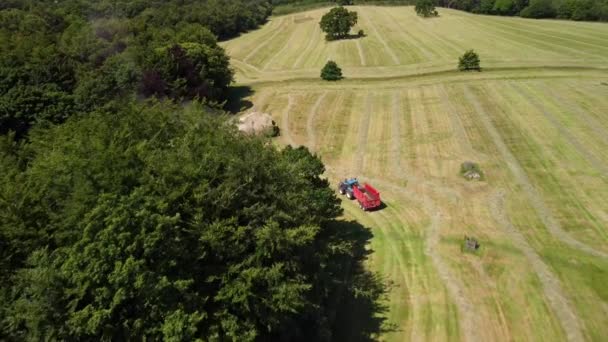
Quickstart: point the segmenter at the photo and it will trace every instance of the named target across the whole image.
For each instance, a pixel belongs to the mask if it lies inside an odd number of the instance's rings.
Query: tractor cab
[[[357,179],[358,178],[352,178],[348,179],[345,179],[339,183],[338,189],[340,193],[340,194],[345,195],[350,199],[354,199],[354,195],[353,188],[360,185]]]

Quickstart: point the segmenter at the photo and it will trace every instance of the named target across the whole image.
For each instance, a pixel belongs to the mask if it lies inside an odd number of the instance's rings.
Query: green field
[[[223,43],[236,70],[237,84],[252,86],[252,109],[270,112],[281,127],[280,144],[305,145],[319,154],[327,166],[327,176],[333,181],[355,175],[379,188],[387,208],[373,213],[362,212],[354,203],[344,201],[345,217],[354,218],[373,230],[369,267],[385,276],[390,286],[387,317],[394,329],[379,337],[383,340],[545,340],[604,340],[608,333],[608,105],[608,24],[480,16],[441,8],[439,18],[423,19],[416,16],[412,7],[351,7],[359,13],[358,28],[367,32],[364,38],[326,43],[317,23],[327,8],[274,18],[262,28]],[[480,54],[483,73],[456,73],[457,57],[472,47]],[[318,72],[328,59],[333,59],[343,68],[346,79],[336,83],[321,82]],[[479,163],[485,174],[485,182],[466,182],[459,174],[460,163],[469,160]],[[482,243],[479,253],[462,253],[463,235],[473,235]]]

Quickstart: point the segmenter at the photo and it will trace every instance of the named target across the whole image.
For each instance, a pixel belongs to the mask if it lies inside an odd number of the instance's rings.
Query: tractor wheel
[[[351,193],[347,193],[347,198],[352,200],[353,199],[353,195]]]
[[[339,193],[342,195],[346,194],[345,193],[345,190],[343,189],[339,189]]]

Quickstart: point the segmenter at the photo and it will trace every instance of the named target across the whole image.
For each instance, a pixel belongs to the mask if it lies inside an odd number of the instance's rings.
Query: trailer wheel
[[[347,198],[349,199],[353,199],[353,195],[351,193],[347,193]]]

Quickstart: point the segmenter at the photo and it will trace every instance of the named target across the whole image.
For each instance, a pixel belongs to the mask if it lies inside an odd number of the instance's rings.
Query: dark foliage
[[[479,56],[473,50],[469,50],[464,53],[459,59],[458,68],[461,71],[481,71],[480,62]]]
[[[367,340],[382,329],[380,298],[384,290],[381,281],[363,268],[370,231],[358,224],[335,220],[341,213],[339,202],[323,175],[324,165],[305,148],[278,150],[264,138],[242,136],[212,103],[227,101],[227,108],[238,110],[251,105],[242,100],[252,89],[229,88],[233,75],[227,55],[216,41],[256,27],[270,15],[270,2],[263,0],[9,0],[0,2],[0,190],[0,341],[42,340],[93,341],[105,340],[328,341],[345,336],[339,318],[350,314],[360,324],[348,331],[354,340]]]
[[[339,201],[323,177],[324,165],[305,148],[277,150],[264,139],[240,135],[220,117],[210,116],[197,104],[184,110],[180,105],[146,105],[125,105],[114,114],[101,111],[49,129],[34,128],[27,144],[17,145],[10,136],[0,141],[0,235],[2,272],[0,276],[0,331],[7,340],[205,340],[246,341],[261,340],[328,341],[341,334],[338,319],[350,312],[361,325],[347,330],[360,341],[380,331],[383,322],[375,315],[384,309],[377,303],[384,290],[379,280],[363,268],[370,231],[355,223],[336,221],[341,212]]]
[[[323,80],[330,81],[335,81],[339,80],[343,78],[342,74],[342,70],[339,67],[336,62],[330,60],[326,64],[322,69],[321,71],[321,75],[320,75]]]
[[[319,24],[321,28],[326,34],[326,40],[330,41],[334,40],[347,38],[352,27],[357,24],[358,17],[357,13],[353,11],[348,11],[345,7],[340,6],[331,9],[330,11],[323,16]]]
[[[557,13],[555,9],[551,0],[531,0],[530,5],[521,11],[521,16],[529,18],[554,18]]]
[[[417,0],[416,2],[415,9],[416,13],[420,16],[425,17],[439,16],[435,8],[435,5],[434,0]]]
[[[225,52],[218,46],[216,37],[225,38],[256,27],[265,21],[271,10],[270,2],[263,0],[203,0],[140,1],[112,0],[97,1],[83,0],[46,1],[23,0],[3,2],[0,8],[0,115],[0,135],[15,130],[17,139],[23,138],[34,124],[57,124],[76,114],[84,115],[98,108],[111,107],[126,98],[157,96],[180,100],[200,99],[212,103],[223,103],[232,75]]]

